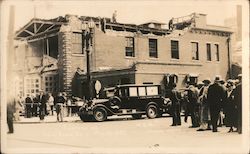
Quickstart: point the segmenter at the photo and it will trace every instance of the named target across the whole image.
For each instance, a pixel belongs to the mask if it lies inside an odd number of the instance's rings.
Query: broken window
[[[199,60],[199,49],[198,42],[191,42],[192,46],[192,60]]]
[[[49,46],[49,54],[48,55],[56,59],[58,58],[58,36],[56,36],[48,38]]]
[[[157,39],[149,39],[149,56],[152,58],[157,58],[158,57],[157,48]]]
[[[72,53],[75,54],[84,54],[84,50],[82,44],[82,33],[72,33]]]
[[[43,39],[43,42],[44,46],[43,44],[44,49],[43,51],[45,55],[47,55],[56,59],[58,58],[58,36],[56,36],[58,35],[54,36]]]
[[[179,41],[173,40],[171,40],[171,58],[174,59],[179,59]]]
[[[211,61],[212,60],[211,53],[211,44],[208,43],[206,44],[207,48],[207,61]]]
[[[216,58],[215,57],[216,61],[218,61],[220,60],[219,53],[219,44],[215,44],[215,48],[216,52],[215,54]]]
[[[126,52],[126,56],[129,57],[134,57],[135,56],[134,51],[134,38],[132,37],[126,37],[126,47],[125,48]]]

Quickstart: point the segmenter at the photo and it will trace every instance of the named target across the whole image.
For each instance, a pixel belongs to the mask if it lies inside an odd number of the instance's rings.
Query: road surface
[[[136,153],[140,152],[147,153],[171,153],[169,152],[182,153],[192,152],[199,153],[203,152],[212,153],[216,153],[220,152],[229,153],[243,153],[245,142],[245,137],[236,133],[226,133],[230,128],[223,127],[219,127],[219,132],[215,133],[211,131],[196,132],[197,128],[189,128],[192,122],[185,123],[182,121],[182,126],[170,126],[172,121],[171,117],[165,117],[154,119],[149,119],[145,118],[138,120],[132,120],[131,118],[125,117],[119,118],[115,117],[110,120],[103,122],[82,122],[77,118],[71,121],[60,123],[50,121],[52,122],[38,123],[19,123],[14,125],[15,129],[15,133],[11,135],[7,135],[6,146],[7,146],[6,153],[46,153],[50,152],[57,153],[76,153],[80,152],[89,153],[93,152],[100,153]]]

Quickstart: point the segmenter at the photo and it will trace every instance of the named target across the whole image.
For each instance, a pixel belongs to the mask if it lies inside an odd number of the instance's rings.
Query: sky
[[[230,1],[212,0],[207,2],[204,0],[175,1],[165,0],[160,0],[156,1],[148,0],[133,1],[129,0],[125,1],[108,1],[104,0],[100,1],[96,0],[92,1],[66,1],[52,0],[48,1],[34,0],[27,1],[23,0],[9,0],[4,2],[2,5],[5,14],[5,18],[7,18],[9,11],[9,5],[15,5],[15,20],[14,29],[15,31],[19,29],[31,20],[33,17],[47,19],[55,18],[59,16],[65,16],[65,14],[72,14],[81,16],[111,17],[113,12],[117,9],[117,21],[122,23],[126,23],[141,24],[151,20],[156,20],[164,23],[168,23],[169,19],[173,17],[185,16],[190,14],[194,12],[207,14],[207,24],[214,25],[223,26],[225,19],[233,17],[236,15],[236,5]]]

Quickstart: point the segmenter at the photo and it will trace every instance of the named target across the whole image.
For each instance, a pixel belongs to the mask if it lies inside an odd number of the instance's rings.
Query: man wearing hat
[[[219,82],[220,82],[220,77],[217,76],[215,79],[214,83],[210,86],[209,85],[207,99],[209,104],[210,110],[211,119],[212,127],[213,127],[212,130],[213,132],[217,132],[217,124],[219,116],[223,103],[226,99],[226,92],[225,92],[223,87],[221,86]]]
[[[234,100],[233,100],[236,106],[237,116],[237,130],[240,135],[242,132],[242,75],[240,74],[238,75],[239,83],[233,91]]]

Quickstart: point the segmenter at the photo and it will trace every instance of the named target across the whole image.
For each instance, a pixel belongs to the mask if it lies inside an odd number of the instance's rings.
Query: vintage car
[[[82,121],[87,121],[92,119],[96,121],[102,121],[106,120],[108,116],[115,115],[121,116],[122,115],[132,115],[133,118],[137,119],[141,118],[143,114],[146,114],[148,118],[156,118],[169,111],[170,100],[163,97],[161,93],[161,89],[160,85],[154,85],[150,84],[146,85],[140,85],[131,84],[127,85],[119,85],[112,88],[106,89],[107,95],[107,99],[94,99],[88,102],[84,103],[82,107],[80,108],[78,113]]]

